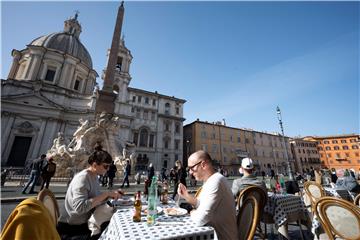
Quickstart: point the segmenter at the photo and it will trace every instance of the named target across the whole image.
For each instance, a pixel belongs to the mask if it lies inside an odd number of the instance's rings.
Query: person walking
[[[29,194],[32,194],[37,193],[34,190],[36,184],[40,176],[43,163],[46,158],[46,154],[42,154],[40,158],[33,161],[31,165],[31,170],[29,179],[22,191],[22,194],[26,194],[26,191],[27,189],[30,185],[31,183],[31,186]]]
[[[114,161],[113,160],[110,166],[109,167],[109,171],[108,169],[107,173],[109,180],[108,189],[111,189],[113,186],[113,180],[115,177],[117,170],[117,168],[115,164],[114,165]]]
[[[126,187],[129,188],[130,186],[129,182],[129,178],[131,170],[131,165],[129,160],[127,160],[125,169],[124,174],[124,179],[122,184],[121,187],[122,188],[123,188],[126,181],[127,185]]]
[[[45,160],[44,159],[45,164],[42,169],[41,175],[43,180],[42,185],[40,190],[41,190],[45,187],[44,186],[48,189],[49,188],[49,184],[51,180],[51,178],[55,175],[56,169],[56,163],[55,165],[54,160],[51,156],[47,161]]]
[[[175,163],[175,180],[173,196],[172,197],[174,201],[176,196],[179,184],[180,183],[182,183],[185,187],[187,186],[186,181],[187,174],[186,169],[182,166],[181,161],[177,160]]]

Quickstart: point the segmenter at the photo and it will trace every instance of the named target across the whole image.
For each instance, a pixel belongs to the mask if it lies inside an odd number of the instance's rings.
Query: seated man
[[[244,189],[249,186],[255,185],[261,187],[266,192],[267,192],[265,183],[261,180],[256,177],[253,173],[253,167],[254,167],[252,159],[248,158],[244,158],[242,161],[241,168],[244,174],[243,177],[240,178],[233,181],[232,190],[233,195],[237,198],[240,192]]]
[[[238,239],[237,233],[236,216],[236,212],[233,197],[226,178],[219,173],[214,169],[210,155],[204,151],[197,151],[190,156],[188,160],[188,168],[190,172],[194,176],[197,181],[203,181],[203,185],[201,191],[197,193],[195,197],[189,194],[185,185],[179,182],[178,194],[195,208],[191,212],[191,219],[196,222],[199,226],[208,225],[214,227],[218,239],[228,239],[226,240]]]

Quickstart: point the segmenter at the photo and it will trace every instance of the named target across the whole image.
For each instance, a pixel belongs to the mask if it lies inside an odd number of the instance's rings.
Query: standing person
[[[180,182],[181,183],[186,187],[186,178],[187,176],[186,169],[182,166],[181,161],[177,160],[175,163],[175,177],[174,190],[172,198],[174,201],[177,193],[177,190]]]
[[[163,167],[161,172],[161,176],[162,182],[167,181],[167,178],[166,169],[167,168]]]
[[[44,154],[42,154],[40,158],[33,161],[31,165],[31,171],[29,179],[22,191],[22,194],[26,194],[26,191],[27,189],[30,185],[31,183],[31,186],[29,194],[32,194],[37,193],[34,190],[36,184],[40,176],[42,167],[45,159],[46,159],[46,155]]]
[[[272,168],[270,171],[271,171],[271,178],[269,179],[275,179],[275,172]]]
[[[232,186],[232,192],[235,198],[237,198],[240,192],[245,188],[249,186],[253,186],[253,185],[261,187],[264,191],[265,192],[267,192],[266,186],[262,180],[257,179],[257,178],[254,173],[253,169],[254,167],[252,159],[248,158],[243,158],[242,161],[241,167],[244,173],[243,177],[234,180]]]
[[[336,183],[337,179],[338,179],[335,168],[332,168],[331,171],[331,181],[332,183]]]
[[[79,237],[86,237],[83,239],[89,239],[91,232],[88,227],[88,221],[94,209],[109,198],[118,199],[123,194],[120,190],[116,191],[109,191],[101,192],[99,182],[97,176],[105,174],[109,167],[112,161],[112,158],[110,154],[102,149],[99,145],[95,147],[95,151],[89,156],[88,161],[89,167],[81,171],[75,175],[68,188],[66,194],[64,205],[61,207],[59,220],[57,227],[58,232],[62,239],[79,239]]]
[[[109,180],[108,189],[111,189],[113,186],[113,180],[115,177],[117,170],[117,168],[115,164],[114,165],[114,161],[112,161],[111,166],[110,164],[109,169],[107,173]]]
[[[150,163],[147,170],[148,175],[149,185],[150,187],[152,179],[155,174],[154,168],[152,163]]]
[[[127,185],[126,187],[129,188],[130,186],[129,182],[129,178],[131,171],[131,167],[130,160],[127,160],[124,173],[124,177],[123,182],[121,186],[121,188],[123,188],[126,181]]]
[[[206,152],[201,150],[194,153],[188,158],[188,169],[190,170],[190,174],[194,175],[197,181],[202,181],[203,185],[200,192],[199,190],[195,197],[189,194],[186,186],[181,183],[179,185],[178,194],[195,208],[190,212],[191,218],[197,225],[201,226],[208,225],[213,227],[217,236],[215,239],[222,239],[231,240],[238,239],[238,231],[236,221],[236,213],[234,199],[226,178],[219,173],[215,171],[210,155]]]
[[[41,190],[45,187],[44,186],[48,189],[49,188],[49,184],[51,180],[51,178],[55,175],[56,169],[56,163],[55,165],[54,160],[51,156],[46,162],[42,169],[42,171],[41,175],[43,180],[42,185],[40,190]]]
[[[265,180],[265,174],[266,176],[264,169],[261,173],[262,175],[262,179]]]
[[[170,179],[170,185],[173,184],[175,184],[175,172],[174,168],[171,168],[169,175]]]

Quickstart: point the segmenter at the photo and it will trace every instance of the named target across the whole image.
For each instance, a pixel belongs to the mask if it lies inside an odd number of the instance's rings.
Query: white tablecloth
[[[214,239],[214,229],[211,227],[199,227],[191,220],[189,215],[178,217],[172,217],[162,214],[158,216],[157,223],[153,226],[147,226],[145,214],[143,215],[140,222],[132,222],[133,210],[131,207],[126,209],[118,209],[116,213],[114,213],[106,230],[101,234],[100,240],[117,240],[122,239],[131,240],[156,239],[201,240],[207,240]]]
[[[327,196],[332,196],[344,199],[349,201],[353,201],[353,197],[349,191],[343,188],[336,188],[324,187],[325,192]]]
[[[305,222],[309,230],[311,227],[311,221],[309,217],[303,201],[300,196],[289,194],[284,195],[278,194],[268,193],[268,201],[264,209],[264,219],[265,219],[270,217],[273,221],[279,233],[280,233],[288,239],[289,239],[288,230],[288,223],[296,221],[301,221]]]

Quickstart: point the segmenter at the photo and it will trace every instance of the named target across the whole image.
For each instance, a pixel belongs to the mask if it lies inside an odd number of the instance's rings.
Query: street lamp
[[[281,112],[279,107],[278,105],[276,109],[277,115],[277,116],[281,130],[283,142],[285,150],[285,155],[287,162],[288,174],[290,182],[291,181],[295,180],[294,179],[291,167],[290,161],[288,155],[285,139],[283,127]]]

